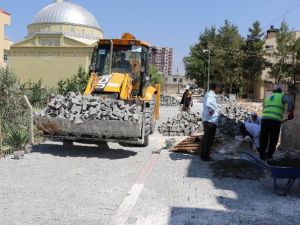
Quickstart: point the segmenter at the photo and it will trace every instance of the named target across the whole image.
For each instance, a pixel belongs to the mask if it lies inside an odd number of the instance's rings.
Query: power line
[[[294,10],[298,7],[300,6],[300,2],[298,3],[289,9],[280,16],[275,19],[272,21],[268,23],[269,24],[263,29],[266,30],[269,26],[270,25],[271,25],[275,22],[276,22],[281,19],[283,18],[288,14]]]

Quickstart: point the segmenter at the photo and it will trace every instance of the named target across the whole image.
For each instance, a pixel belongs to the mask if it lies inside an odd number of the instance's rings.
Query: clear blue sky
[[[278,27],[284,17],[291,29],[300,30],[300,0],[104,0],[69,0],[84,7],[91,12],[95,16],[104,32],[105,37],[120,37],[123,32],[131,32],[139,39],[147,41],[156,46],[172,47],[174,49],[173,72],[176,73],[176,68],[179,67],[179,73],[184,73],[182,58],[188,54],[190,46],[196,43],[200,33],[207,27],[213,25],[218,28],[224,24],[225,18],[238,27],[241,34],[244,38],[247,34],[249,26],[256,20],[260,21],[264,30],[265,30],[272,24]],[[55,1],[51,0],[0,0],[0,8],[2,8],[12,15],[12,24],[5,29],[8,37],[14,42],[22,40],[26,35],[27,29],[27,25],[31,23],[34,17],[41,8]]]

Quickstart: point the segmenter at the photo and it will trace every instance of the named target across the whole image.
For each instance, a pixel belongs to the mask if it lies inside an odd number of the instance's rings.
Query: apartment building
[[[167,76],[171,76],[172,75],[173,59],[173,50],[172,48],[164,47],[152,47],[152,51],[150,55],[150,64],[156,66],[160,73],[161,71],[162,75],[163,73],[165,80]]]
[[[7,12],[2,9],[0,9],[0,67],[4,67],[6,65],[5,62],[6,60],[4,56],[4,52],[5,50],[9,50],[10,46],[10,42],[5,35],[5,27],[6,25],[10,25],[11,21],[11,15]]]

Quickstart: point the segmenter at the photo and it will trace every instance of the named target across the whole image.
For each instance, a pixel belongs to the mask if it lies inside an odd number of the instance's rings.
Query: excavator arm
[[[92,94],[92,93],[96,86],[98,81],[98,77],[96,73],[92,72],[87,85],[85,90],[84,95],[88,95]]]

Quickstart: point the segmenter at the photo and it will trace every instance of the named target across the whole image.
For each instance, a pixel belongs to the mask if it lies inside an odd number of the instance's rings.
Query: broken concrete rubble
[[[200,131],[202,130],[202,123],[200,113],[188,112],[181,112],[174,118],[170,119],[170,118],[164,123],[158,127],[158,131],[165,136],[187,136]]]
[[[172,96],[166,95],[161,94],[160,99],[160,105],[163,106],[178,106],[179,104],[179,100],[176,98]]]
[[[67,119],[77,124],[84,123],[85,120],[111,120],[138,121],[142,116],[142,106],[136,103],[130,101],[126,102],[122,100],[113,100],[109,98],[103,98],[95,96],[85,96],[77,95],[73,92],[69,92],[66,97],[59,95],[57,95],[49,102],[47,107],[40,112],[35,113],[35,116],[46,117],[52,118],[53,117],[57,117],[63,119]]]
[[[221,133],[226,135],[235,136],[240,135],[240,128],[239,130],[240,124],[244,122],[245,118],[249,117],[251,112],[250,112],[246,109],[238,105],[235,100],[230,100],[230,99],[222,95],[218,95],[217,100],[220,105],[221,114],[219,120],[218,128]]]

